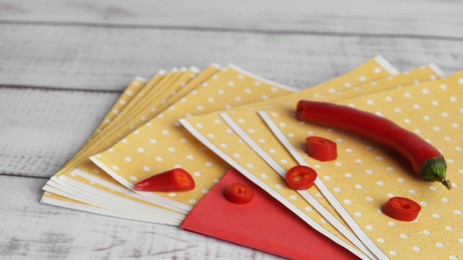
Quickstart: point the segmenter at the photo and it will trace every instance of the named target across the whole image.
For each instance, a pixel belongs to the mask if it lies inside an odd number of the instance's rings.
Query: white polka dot
[[[460,210],[456,210],[453,212],[457,215],[462,215],[462,211]]]
[[[381,238],[376,239],[376,241],[380,243],[385,243],[386,242],[385,239]]]
[[[393,227],[397,225],[396,222],[392,221],[389,221],[388,224],[388,226]]]
[[[347,199],[343,201],[344,203],[345,204],[349,205],[353,202],[352,201]]]
[[[451,226],[447,226],[446,225],[445,230],[449,231],[453,231],[455,229]]]
[[[155,158],[156,161],[161,162],[163,161],[163,158],[159,156]]]
[[[378,74],[382,72],[382,69],[378,67],[377,66],[374,70],[375,73]]]
[[[121,143],[127,143],[127,139],[125,138],[124,137],[121,141]]]
[[[108,152],[112,152],[111,153],[115,151],[115,149],[114,148],[110,148],[109,147]]]
[[[375,174],[374,173],[374,171],[370,169],[367,169],[365,172],[369,175]]]
[[[130,179],[132,181],[136,181],[139,179],[135,176],[131,176]]]
[[[202,188],[201,193],[205,194],[209,192],[209,190],[207,189],[203,189]]]
[[[137,152],[142,153],[146,152],[145,151],[144,148],[140,147],[138,149],[137,147]]]
[[[290,198],[292,200],[297,200],[297,196],[293,195],[291,195]]]
[[[421,252],[421,248],[417,246],[415,246],[411,248],[416,252]]]
[[[399,254],[395,251],[389,251],[389,254],[393,256],[397,256]]]
[[[355,188],[359,190],[363,189],[363,186],[361,184],[357,184],[356,183]]]
[[[432,217],[436,219],[438,219],[442,216],[439,214],[435,213],[431,215],[433,216]]]
[[[428,235],[432,234],[432,232],[428,230],[423,230],[423,234]]]
[[[242,157],[241,156],[241,154],[237,153],[235,153],[234,152],[233,157],[238,158]]]
[[[170,152],[172,152],[172,153],[176,151],[177,150],[173,147],[169,147],[167,150]]]
[[[187,143],[188,142],[186,138],[181,138],[180,141],[182,143]]]
[[[194,176],[199,177],[202,175],[201,172],[196,171],[198,172],[194,172]]]
[[[445,244],[441,242],[438,242],[434,245],[439,248],[443,248],[445,245]]]
[[[365,229],[370,231],[374,229],[375,228],[371,225],[367,225],[366,224]]]
[[[375,183],[377,184],[375,185],[380,186],[384,186],[384,182],[383,181],[379,181]]]
[[[124,161],[128,162],[132,162],[132,158],[130,157],[126,157],[125,156]]]
[[[368,79],[364,76],[360,76],[362,77],[359,77],[359,80],[363,82],[367,80]]]
[[[353,214],[357,217],[361,217],[364,215],[360,212],[356,212]]]
[[[366,200],[370,202],[374,200],[371,196],[367,196],[366,199]]]
[[[177,194],[174,192],[169,192],[168,195],[170,197],[176,197]]]
[[[194,156],[190,154],[185,157],[189,160],[194,160]]]
[[[444,203],[448,203],[450,200],[447,198],[443,198],[440,200]]]
[[[282,185],[277,184],[276,186],[275,184],[275,188],[278,189],[282,189],[283,188]]]
[[[255,167],[254,164],[250,163],[249,162],[246,166],[251,169],[253,169]]]
[[[417,193],[416,190],[412,189],[411,188],[408,192],[411,194],[416,194]]]
[[[200,105],[199,105],[195,107],[197,108],[196,109],[200,111],[204,110],[204,107]]]
[[[337,187],[336,187],[332,189],[334,190],[334,191],[338,193],[341,192],[341,188]]]
[[[143,170],[146,172],[150,172],[151,170],[151,168],[147,166],[143,167]]]
[[[164,135],[169,135],[169,131],[167,130],[162,130],[162,132],[160,132]]]
[[[352,174],[351,173],[347,173],[343,175],[347,178],[352,178]]]
[[[406,234],[402,234],[401,233],[400,238],[404,239],[408,239],[410,237]]]

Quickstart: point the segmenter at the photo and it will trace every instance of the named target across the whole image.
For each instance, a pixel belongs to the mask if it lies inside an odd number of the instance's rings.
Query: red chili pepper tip
[[[289,187],[295,190],[305,190],[313,186],[314,183],[317,177],[317,174],[315,170],[307,166],[295,166],[288,170],[285,177],[286,183]]]
[[[416,219],[421,209],[420,205],[414,201],[410,199],[402,197],[393,197],[386,202],[381,208],[383,213],[392,218],[403,221],[412,221]]]
[[[252,189],[245,185],[240,183],[233,183],[228,186],[223,192],[224,197],[229,201],[236,204],[246,204],[252,201],[253,197],[254,197],[254,193]]]
[[[171,170],[157,174],[146,179],[138,183],[133,188],[138,191],[159,191],[163,192],[184,191],[191,190],[195,188],[195,184],[194,180],[190,174],[186,171],[180,168],[176,168]]]

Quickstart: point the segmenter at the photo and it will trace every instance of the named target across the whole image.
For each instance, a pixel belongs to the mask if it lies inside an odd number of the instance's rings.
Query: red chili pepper
[[[371,113],[358,110],[354,108],[328,103],[302,100],[297,103],[296,117],[300,120],[336,128],[354,133],[376,141],[394,150],[407,160],[412,166],[415,173],[423,179],[427,181],[439,181],[450,190],[452,188],[450,181],[446,179],[446,163],[441,153],[435,148],[423,139],[411,132],[402,128],[390,120],[377,116]]]
[[[240,204],[246,204],[250,202],[253,198],[254,197],[254,193],[252,189],[245,185],[240,183],[232,183],[234,184],[230,184],[224,191],[223,194],[226,199],[233,203]]]
[[[320,161],[331,161],[336,159],[337,157],[337,147],[336,143],[328,139],[321,137],[313,136],[311,136],[306,138],[306,151],[309,156]]]
[[[164,192],[181,191],[185,191],[194,189],[195,185],[194,180],[188,172],[180,168],[176,168],[162,173],[157,174],[146,179],[138,183],[133,188],[138,191],[159,191]]]
[[[383,213],[392,218],[403,221],[412,221],[416,219],[421,209],[420,205],[414,201],[407,198],[399,197],[393,197],[386,202],[381,208]]]
[[[295,166],[288,170],[288,171],[285,178],[287,185],[291,188],[295,190],[305,190],[313,186],[314,183],[317,177],[317,175],[316,171],[311,168],[307,166]]]

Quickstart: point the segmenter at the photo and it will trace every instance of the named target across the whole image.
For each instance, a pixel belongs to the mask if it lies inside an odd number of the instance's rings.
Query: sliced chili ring
[[[306,153],[311,157],[317,160],[322,161],[331,161],[336,159],[337,157],[337,144],[334,142],[328,139],[321,137],[315,136],[311,136],[306,138]]]
[[[191,190],[195,188],[195,181],[189,173],[183,169],[179,168],[175,168],[155,175],[148,178],[138,183],[133,188],[138,191],[159,191],[163,192],[184,191]]]
[[[305,190],[311,187],[314,183],[317,177],[317,174],[315,170],[307,166],[295,166],[288,170],[285,177],[286,183],[289,187],[295,190]]]
[[[416,219],[421,209],[420,205],[414,201],[410,199],[402,197],[393,197],[386,202],[381,208],[383,213],[392,218],[403,221],[412,221]]]
[[[252,200],[254,196],[254,192],[252,189],[245,185],[240,183],[234,183],[227,186],[227,187],[223,192],[224,197],[229,201],[236,204],[246,204],[252,201]]]

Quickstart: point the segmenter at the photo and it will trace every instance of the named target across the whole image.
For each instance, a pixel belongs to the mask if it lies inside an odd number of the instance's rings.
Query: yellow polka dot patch
[[[243,171],[248,171],[262,187],[275,191],[282,195],[281,189],[288,190],[280,183],[275,184],[275,179],[269,178],[277,173],[283,176],[286,171],[297,163],[291,157],[287,156],[286,152],[265,125],[258,117],[255,111],[265,106],[254,106],[249,108],[229,111],[224,115],[214,114],[187,119],[187,124],[192,130],[200,138],[222,156],[228,158],[228,162]],[[326,83],[326,87],[320,86],[325,92],[328,88],[328,93],[309,88],[304,94],[317,99],[340,98],[345,97],[340,93],[345,93],[346,97],[385,90],[412,84],[418,80],[425,81],[438,77],[430,67],[425,67],[413,70],[408,73],[376,78],[369,83],[357,81],[349,74],[343,77],[333,84]],[[334,226],[324,227],[329,233],[341,235],[345,243],[352,241],[356,244],[362,244],[355,235],[349,231],[347,225],[344,221],[330,205],[316,187],[311,190],[308,200],[316,200],[319,210],[325,211],[322,217],[318,211],[307,212],[303,210],[308,207],[312,210],[312,206],[304,200],[305,206],[299,206],[299,213],[307,215],[320,226],[327,222],[325,218],[329,218]],[[219,124],[212,128],[211,122],[225,119],[228,123],[230,120],[262,150],[253,151],[241,138],[238,142],[229,140],[234,131],[230,129],[230,124],[224,123],[221,128]],[[266,106],[277,107],[286,112],[287,108],[276,102],[272,102]],[[297,197],[290,195],[282,198],[287,198],[287,202],[294,205]],[[380,70],[373,66],[370,74],[364,73],[370,77]],[[209,125],[204,127],[207,131],[195,127],[198,123]],[[266,161],[258,156],[266,153],[268,157]],[[211,135],[218,136],[226,136],[226,138],[210,138]],[[299,94],[295,96],[295,100],[300,99]],[[280,127],[287,127],[283,121]],[[347,84],[345,82],[352,82],[356,85]],[[279,116],[275,111],[272,116]],[[321,168],[318,163],[314,168]],[[275,177],[281,182],[283,178]],[[363,246],[363,251],[369,251]],[[280,188],[275,190],[275,185]],[[288,136],[294,136],[290,132]]]

